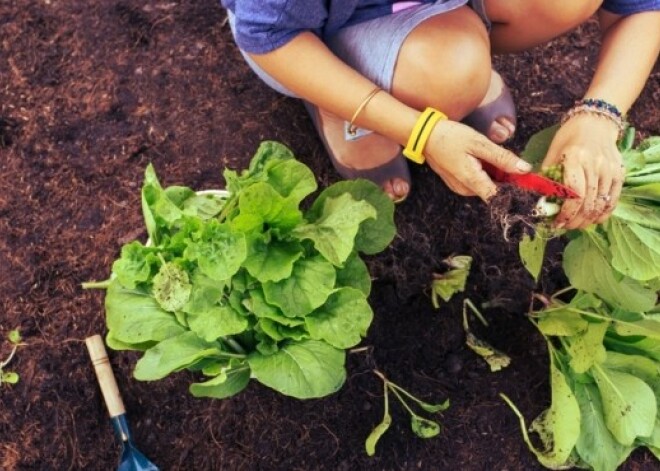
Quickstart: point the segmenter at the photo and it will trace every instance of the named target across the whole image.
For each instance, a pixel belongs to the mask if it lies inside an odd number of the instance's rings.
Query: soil
[[[84,337],[104,331],[103,291],[82,291],[81,282],[105,278],[122,244],[137,238],[144,240],[139,191],[145,166],[152,161],[164,183],[201,189],[223,187],[221,172],[225,167],[244,168],[262,139],[281,141],[314,170],[322,187],[338,180],[301,103],[272,92],[249,71],[232,41],[225,14],[216,0],[193,0],[136,2],[128,0],[5,0],[0,8],[0,337],[18,327],[25,340],[7,369],[20,373],[18,385],[0,385],[0,470],[106,470],[116,468],[119,452],[84,345]],[[255,383],[235,397],[223,401],[192,398],[186,390],[193,377],[186,371],[154,383],[140,383],[132,378],[135,352],[109,352],[138,447],[164,470],[541,470],[522,440],[516,417],[497,395],[505,392],[530,420],[549,405],[548,366],[545,345],[525,317],[533,292],[550,293],[566,285],[560,270],[561,241],[553,241],[539,284],[535,284],[520,264],[515,244],[506,243],[500,232],[483,228],[490,211],[478,199],[455,196],[427,167],[413,167],[414,193],[396,209],[397,238],[385,252],[367,260],[375,281],[370,300],[376,316],[361,350],[348,354],[346,385],[336,394],[319,400],[301,401],[285,397]],[[518,152],[531,134],[555,122],[587,86],[598,50],[597,26],[592,21],[571,33],[525,53],[495,58],[495,65],[510,86],[519,106],[519,132],[509,147]],[[464,296],[482,306],[490,328],[471,323],[475,333],[512,357],[512,365],[496,374],[466,346],[461,321],[461,295],[433,309],[428,286],[446,257],[458,254],[475,258]],[[394,424],[380,442],[375,457],[366,457],[363,441],[382,417],[382,385],[373,368],[429,402],[451,399],[451,408],[438,417],[444,427],[440,436],[425,441],[412,434],[402,410],[393,404]],[[629,117],[641,136],[660,133],[660,74],[656,68]],[[620,469],[632,471],[659,469],[651,454],[639,449]],[[0,341],[0,358],[9,355],[9,343]]]

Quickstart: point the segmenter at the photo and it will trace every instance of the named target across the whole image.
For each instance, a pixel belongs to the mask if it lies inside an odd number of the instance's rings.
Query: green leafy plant
[[[645,446],[660,460],[660,308],[647,313],[625,311],[613,307],[593,294],[578,291],[568,303],[558,299],[563,293],[544,301],[544,308],[530,315],[541,334],[545,337],[550,355],[550,377],[553,404],[532,423],[531,430],[539,435],[544,448],[537,449],[530,440],[522,415],[507,397],[503,396],[519,417],[525,441],[543,465],[554,470],[575,466],[602,471],[614,471],[635,448]]]
[[[12,345],[12,349],[7,358],[0,362],[0,384],[16,384],[20,380],[18,373],[11,371],[5,371],[4,369],[12,360],[21,342],[21,336],[19,330],[13,330],[8,333],[7,339]]]
[[[229,196],[198,195],[193,189],[177,186],[162,188],[151,165],[147,168],[142,193],[142,209],[150,244],[133,241],[121,248],[121,256],[113,264],[110,280],[84,284],[88,288],[106,288],[107,345],[113,349],[145,351],[135,367],[134,376],[139,380],[154,381],[186,368],[207,379],[189,386],[192,396],[224,398],[244,390],[251,378],[285,395],[305,399],[325,396],[338,390],[345,380],[345,350],[359,343],[371,324],[373,313],[367,301],[372,282],[361,254],[374,254],[387,248],[395,233],[392,203],[377,185],[365,180],[339,182],[324,190],[305,210],[301,203],[318,188],[311,170],[296,159],[288,148],[275,142],[263,142],[245,172],[224,171]]]
[[[389,408],[389,393],[391,392],[394,396],[402,405],[409,415],[411,420],[410,425],[413,432],[418,436],[422,438],[431,438],[436,436],[441,432],[441,427],[439,423],[421,416],[413,410],[408,401],[416,404],[426,412],[431,414],[445,411],[450,405],[448,399],[440,404],[431,404],[421,400],[400,386],[386,378],[384,374],[377,370],[373,371],[383,382],[384,415],[382,420],[372,431],[365,442],[365,448],[368,455],[373,456],[376,451],[376,444],[389,428],[392,423],[392,419]]]

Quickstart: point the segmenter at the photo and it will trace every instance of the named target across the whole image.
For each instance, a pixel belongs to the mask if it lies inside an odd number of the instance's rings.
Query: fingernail
[[[532,167],[532,165],[527,162],[523,160],[518,160],[516,164],[516,168],[521,171],[526,172],[527,172],[531,171]]]

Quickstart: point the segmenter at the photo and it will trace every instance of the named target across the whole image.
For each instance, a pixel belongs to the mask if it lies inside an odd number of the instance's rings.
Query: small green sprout
[[[21,336],[19,330],[11,330],[8,335],[7,338],[13,346],[12,350],[9,355],[5,360],[0,362],[0,385],[4,383],[9,384],[14,384],[18,383],[19,379],[19,375],[17,373],[10,371],[5,371],[4,367],[10,363],[13,358],[18,347],[21,341]]]

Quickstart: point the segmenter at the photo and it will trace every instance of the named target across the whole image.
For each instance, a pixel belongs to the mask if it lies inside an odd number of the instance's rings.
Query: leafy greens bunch
[[[570,231],[567,235],[570,240],[564,251],[563,268],[572,286],[579,289],[596,294],[616,307],[633,311],[648,311],[655,305],[660,284],[660,136],[651,137],[643,141],[637,148],[633,148],[634,129],[630,128],[619,144],[626,170],[626,177],[620,199],[610,218],[604,223],[582,230]],[[537,278],[541,268],[546,241],[554,234],[548,228],[540,226],[535,238],[524,238],[520,246],[521,259],[532,275]],[[557,127],[551,127],[532,137],[523,155],[528,160],[538,163],[545,155]]]
[[[614,471],[636,447],[646,446],[660,460],[660,306],[647,313],[631,312],[614,307],[593,294],[578,291],[568,303],[554,297],[547,301],[545,308],[532,314],[535,324],[546,340],[550,354],[551,406],[532,423],[531,430],[539,434],[544,449],[536,449],[528,437],[523,418],[510,401],[504,398],[519,416],[525,441],[543,465],[552,469],[563,469],[574,466],[602,471]]]
[[[630,128],[619,145],[627,171],[620,201],[606,223],[566,233],[569,240],[563,252],[563,268],[571,286],[547,300],[546,308],[531,314],[539,330],[545,336],[550,352],[552,404],[532,425],[545,445],[543,450],[534,449],[524,429],[525,439],[542,464],[553,469],[575,465],[602,471],[615,470],[637,446],[647,446],[660,460],[660,305],[657,298],[660,285],[660,136],[649,137],[634,149],[634,129]],[[524,240],[520,247],[521,259],[535,279],[540,272],[546,239],[554,235],[549,227],[538,227],[537,238]],[[556,128],[549,128],[533,137],[525,152],[531,161],[543,158]],[[559,297],[572,289],[578,292],[569,302],[562,302]]]
[[[162,187],[151,164],[146,170],[142,194],[142,208],[149,239],[147,245],[135,240],[122,248],[120,258],[114,262],[109,281],[89,284],[85,287],[106,287],[107,344],[113,349],[144,351],[133,372],[138,380],[154,381],[186,368],[205,377],[205,381],[191,384],[190,391],[193,396],[223,398],[239,393],[253,379],[281,393],[301,399],[321,397],[339,390],[345,379],[345,350],[358,344],[372,322],[373,313],[367,301],[372,281],[359,253],[373,254],[385,249],[394,237],[393,204],[377,185],[365,180],[339,182],[325,189],[305,211],[300,203],[318,188],[312,172],[283,145],[270,141],[262,143],[245,172],[223,171],[229,196],[222,198],[201,194],[182,186]]]

